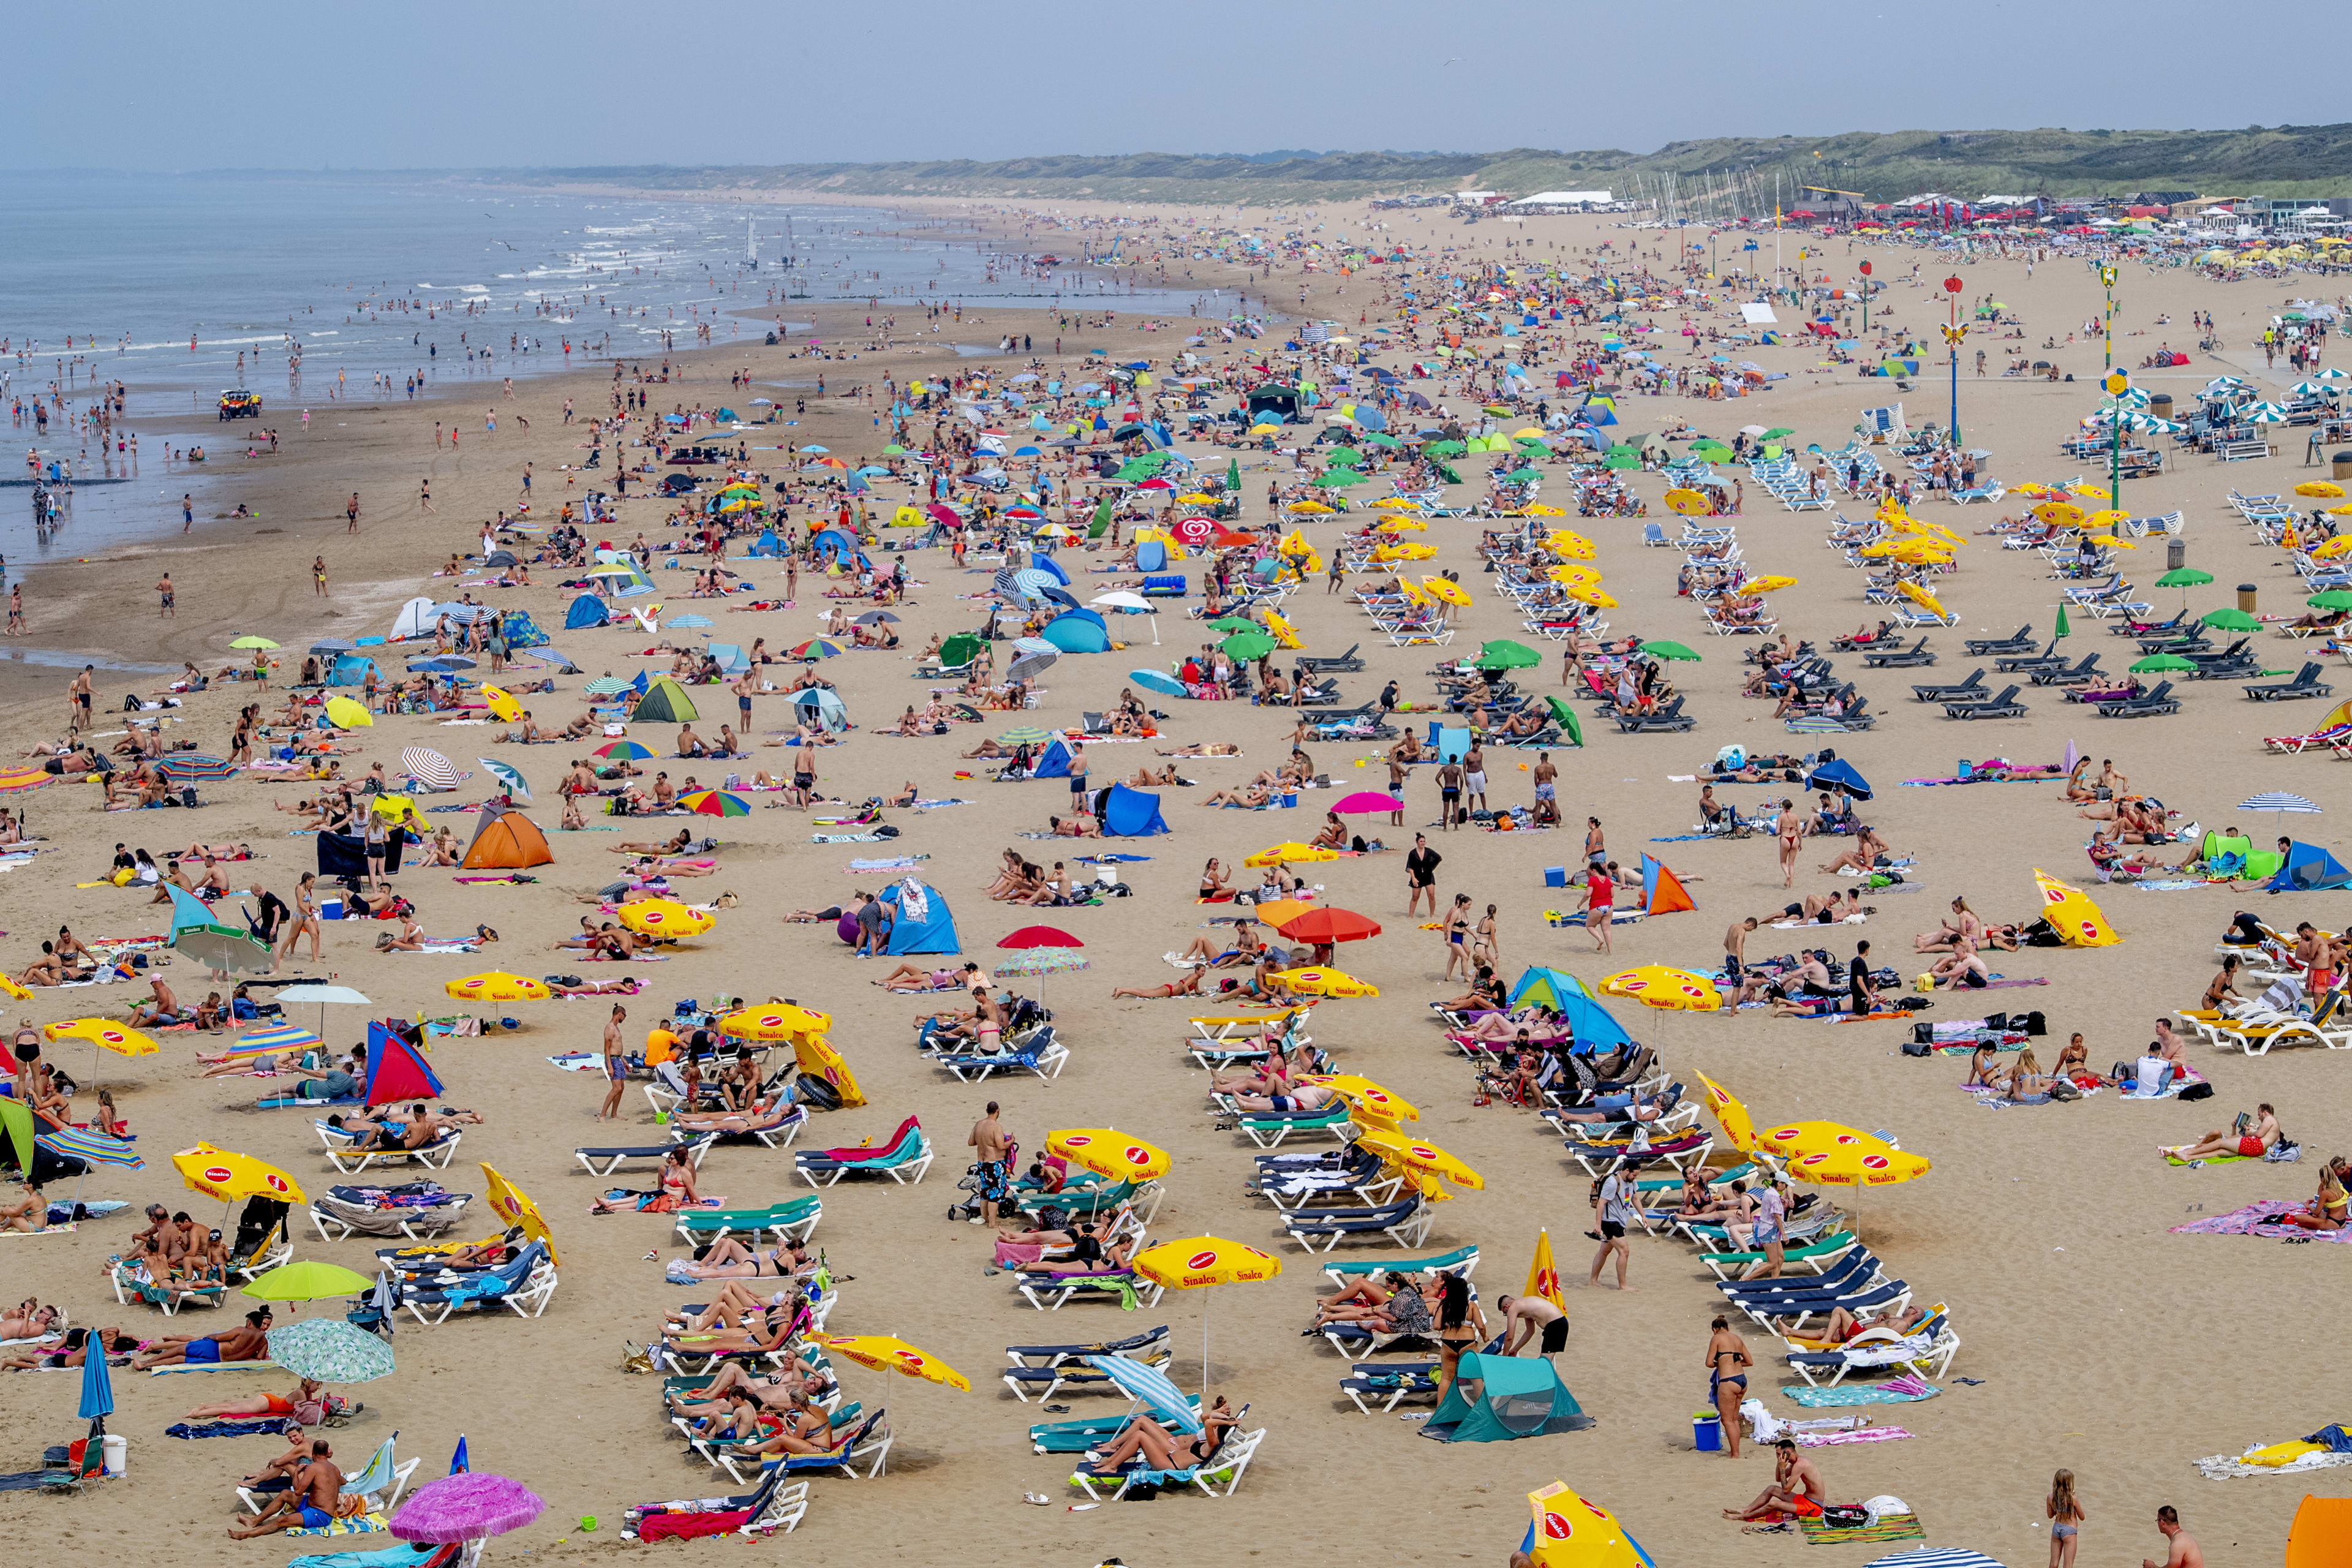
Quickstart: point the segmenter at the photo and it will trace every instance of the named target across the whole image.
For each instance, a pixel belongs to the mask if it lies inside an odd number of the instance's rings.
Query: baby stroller
[[[982,1183],[980,1163],[968,1166],[966,1173],[957,1183],[958,1190],[971,1195],[948,1205],[947,1215],[951,1222],[961,1223],[981,1215],[982,1205],[979,1196]],[[1009,1173],[1017,1163],[1018,1142],[1008,1142],[1004,1164]],[[1000,1210],[1011,1208],[1010,1182],[1008,1178],[1008,1196],[1000,1205]]]

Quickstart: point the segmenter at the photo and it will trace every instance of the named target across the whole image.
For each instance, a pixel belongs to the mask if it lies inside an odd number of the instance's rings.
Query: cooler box
[[[1545,868],[1543,873],[1544,884],[1547,888],[1565,888],[1568,884],[1565,867],[1551,867]]]
[[[1723,1448],[1720,1415],[1713,1409],[1693,1414],[1695,1444],[1697,1450],[1703,1452],[1717,1452]]]

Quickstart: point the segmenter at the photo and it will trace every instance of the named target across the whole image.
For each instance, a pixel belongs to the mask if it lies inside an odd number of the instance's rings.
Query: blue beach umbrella
[[[1157,693],[1173,697],[1181,697],[1187,694],[1185,686],[1173,676],[1160,670],[1143,668],[1131,671],[1129,678],[1133,682]]]
[[[1873,789],[1853,766],[1843,759],[1832,759],[1816,768],[1806,779],[1806,788],[1818,791],[1839,791],[1863,802],[1873,799]]]
[[[1150,1406],[1157,1416],[1170,1426],[1190,1435],[1202,1430],[1202,1420],[1192,1402],[1159,1369],[1120,1355],[1087,1355],[1087,1362],[1106,1374],[1121,1391]]]

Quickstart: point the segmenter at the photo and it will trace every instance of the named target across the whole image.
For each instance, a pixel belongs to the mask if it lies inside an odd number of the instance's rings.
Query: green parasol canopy
[[[1204,624],[1211,629],[1229,633],[1257,632],[1263,630],[1255,621],[1244,616],[1228,615]]]
[[[2157,585],[2163,587],[2184,587],[2208,584],[2215,580],[2212,574],[2193,568],[2182,567],[2167,573],[2158,580]]]
[[[2128,667],[2133,673],[2153,673],[2193,670],[2197,668],[2193,661],[2177,655],[2168,654],[2157,654],[2142,658]]]
[[[1246,662],[1255,660],[1274,652],[1279,646],[1276,639],[1260,632],[1254,631],[1227,637],[1219,647],[1236,661]]]
[[[1482,669],[1500,669],[1531,668],[1541,664],[1543,657],[1535,650],[1515,640],[1506,638],[1487,641],[1471,662],[1474,667]]]
[[[981,649],[981,641],[976,636],[967,633],[950,637],[943,641],[938,656],[942,667],[952,668],[967,664],[977,656]]]
[[[1701,661],[1701,656],[1685,645],[1673,640],[1662,639],[1642,643],[1639,652],[1662,659],[1680,661]]]
[[[2233,606],[2226,606],[2206,614],[2200,618],[2202,624],[2216,629],[2250,632],[2260,629],[2261,622],[2252,616]]]

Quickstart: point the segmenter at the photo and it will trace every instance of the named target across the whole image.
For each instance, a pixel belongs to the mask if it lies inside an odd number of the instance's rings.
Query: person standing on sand
[[[1776,823],[1780,859],[1784,872],[1784,888],[1793,886],[1793,871],[1798,847],[1804,832],[1803,821],[1796,813],[1791,800],[1784,797],[1780,814]]]
[[[347,532],[353,533],[358,532],[358,522],[360,512],[360,495],[355,491],[351,494],[346,509],[347,521]]]
[[[2050,1568],[2073,1568],[2078,1546],[2078,1526],[2087,1519],[2080,1508],[2075,1490],[2075,1479],[2071,1469],[2060,1468],[2055,1472],[2050,1494],[2045,1500],[2045,1510],[2051,1521]]]
[[[21,583],[11,585],[10,592],[5,634],[9,636],[22,636],[26,634]]]
[[[92,665],[86,664],[84,669],[76,676],[69,685],[69,732],[77,732],[89,724],[93,700]]]
[[[159,618],[175,618],[175,592],[170,576],[167,571],[156,585],[160,603]]]
[[[625,1047],[622,1037],[622,1026],[627,1016],[625,1007],[615,1004],[604,1029],[603,1042],[604,1066],[610,1087],[596,1117],[597,1121],[617,1120],[618,1109],[626,1086]]]
[[[1597,1287],[1604,1266],[1614,1252],[1616,1288],[1622,1294],[1633,1289],[1625,1282],[1631,1250],[1626,1238],[1628,1226],[1634,1218],[1633,1178],[1622,1170],[1622,1160],[1602,1180],[1595,1195],[1593,1209],[1597,1230],[1586,1233],[1601,1243],[1592,1261],[1588,1283]]]
[[[328,575],[322,554],[315,556],[311,570],[313,574],[315,594],[320,596],[326,596],[328,593]]]
[[[430,481],[429,477],[421,481],[419,501],[422,511],[428,514],[436,512],[430,500]]]
[[[1009,1194],[1010,1175],[1009,1146],[1013,1139],[1001,1122],[999,1103],[992,1100],[987,1102],[984,1116],[975,1123],[968,1138],[968,1145],[976,1151],[979,1182],[977,1193],[981,1214],[971,1222],[993,1226],[997,1222],[998,1206]]]
[[[1738,1409],[1747,1394],[1748,1368],[1753,1364],[1744,1339],[1729,1326],[1727,1316],[1717,1316],[1712,1322],[1712,1333],[1706,1352],[1710,1373],[1710,1397],[1719,1415],[1722,1434],[1729,1458],[1738,1458],[1742,1428]]]

